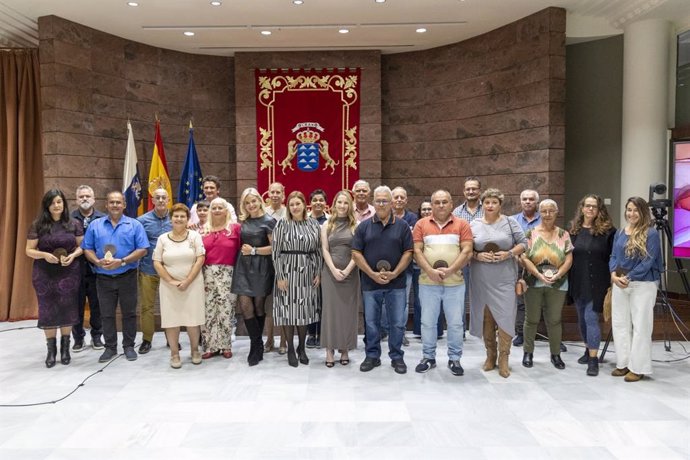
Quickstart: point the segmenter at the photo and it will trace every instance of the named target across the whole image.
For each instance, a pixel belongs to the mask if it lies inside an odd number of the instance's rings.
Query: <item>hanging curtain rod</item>
[[[267,68],[251,69],[248,71],[253,72],[256,70],[263,72],[287,71],[325,71],[330,71],[337,70],[341,71],[346,70],[354,71],[357,70],[357,67],[334,67],[312,68],[303,68],[283,67],[278,68]],[[359,70],[364,70],[364,67],[360,67]]]

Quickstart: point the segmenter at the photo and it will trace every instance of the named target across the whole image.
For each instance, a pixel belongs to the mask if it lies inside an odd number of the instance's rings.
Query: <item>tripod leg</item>
[[[604,359],[609,345],[612,339],[612,329],[610,329],[608,334],[603,348],[599,358],[599,362],[602,363],[604,362]]]

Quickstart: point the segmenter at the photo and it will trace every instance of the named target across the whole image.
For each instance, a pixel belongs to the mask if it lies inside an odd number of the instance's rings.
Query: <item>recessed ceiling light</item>
[[[139,5],[139,3],[132,1],[128,2],[127,1],[127,5],[131,7],[138,7]]]
[[[346,34],[349,33],[349,29],[344,28],[340,28],[338,32],[342,34]]]
[[[262,30],[261,33],[262,35],[267,36],[271,35],[272,33],[271,31],[267,30]]]
[[[186,31],[185,30],[184,35],[190,37],[195,35],[195,32],[191,31]]]
[[[215,1],[211,1],[210,4],[212,6],[221,6],[222,4],[222,2],[217,0],[213,0]]]
[[[376,3],[385,3],[386,0],[375,0]]]
[[[416,31],[418,33],[423,33],[427,32],[427,29],[425,28],[417,28]]]
[[[301,5],[305,2],[302,0],[293,0],[293,4],[297,5]]]

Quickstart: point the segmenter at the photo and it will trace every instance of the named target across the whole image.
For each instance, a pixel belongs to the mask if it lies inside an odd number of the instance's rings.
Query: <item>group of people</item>
[[[422,336],[422,356],[414,371],[422,374],[436,367],[437,340],[443,335],[442,313],[447,327],[448,369],[455,376],[463,375],[462,360],[466,305],[469,301],[469,333],[484,340],[486,351],[485,372],[497,368],[502,378],[510,375],[509,358],[511,346],[523,344],[523,367],[533,368],[537,327],[543,314],[548,336],[551,362],[556,369],[566,368],[561,356],[561,316],[567,294],[574,300],[586,352],[577,362],[587,365],[587,375],[598,375],[599,319],[608,287],[613,291],[612,326],[617,354],[616,375],[634,382],[651,373],[651,337],[656,288],[662,270],[659,239],[646,202],[637,196],[626,201],[626,227],[616,232],[602,200],[594,194],[583,197],[568,230],[557,227],[558,205],[553,199],[541,200],[534,189],[520,193],[521,212],[511,217],[501,213],[505,195],[495,188],[482,191],[480,179],[471,176],[464,181],[464,202],[456,207],[448,190],[438,189],[416,214],[408,210],[406,189],[380,186],[371,191],[367,181],[357,181],[351,190],[338,191],[329,209],[325,191],[317,189],[307,198],[297,190],[286,196],[281,183],[270,184],[267,203],[256,188],[246,188],[239,199],[239,217],[232,205],[220,197],[220,181],[214,175],[203,178],[204,199],[190,209],[180,203],[169,206],[170,198],[164,188],[152,192],[153,210],[135,219],[124,215],[124,195],[118,191],[108,192],[105,215],[96,210],[93,189],[81,185],[76,192],[78,208],[70,214],[63,191],[52,189],[45,194],[39,215],[29,231],[26,252],[34,261],[33,282],[39,302],[39,325],[47,339],[46,367],[54,367],[57,357],[57,329],[61,329],[60,362],[70,363],[70,334],[74,335],[73,353],[85,349],[84,310],[88,298],[93,349],[104,349],[98,361],[107,362],[117,355],[116,306],[120,304],[124,356],[130,361],[138,358],[134,349],[139,305],[142,341],[137,352],[144,355],[151,350],[155,326],[154,306],[157,295],[160,300],[161,326],[165,330],[172,368],[181,368],[179,337],[182,326],[188,331],[192,364],[218,356],[231,359],[236,310],[242,316],[250,341],[247,365],[256,366],[274,348],[274,330],[280,330],[279,353],[286,354],[289,366],[309,365],[308,346],[325,348],[325,366],[334,368],[338,351],[340,364],[349,365],[349,351],[357,347],[359,311],[363,311],[365,356],[359,370],[366,373],[381,365],[381,341],[388,336],[388,354],[395,373],[407,373],[403,347],[407,343],[408,299],[413,298],[415,332]]]

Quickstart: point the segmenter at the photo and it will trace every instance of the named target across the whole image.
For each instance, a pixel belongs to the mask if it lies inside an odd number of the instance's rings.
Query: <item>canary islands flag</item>
[[[132,128],[128,120],[127,125],[128,135],[124,166],[122,191],[125,198],[126,209],[125,214],[130,217],[134,217],[143,214],[143,204],[141,194],[141,185],[137,162],[137,157]]]

